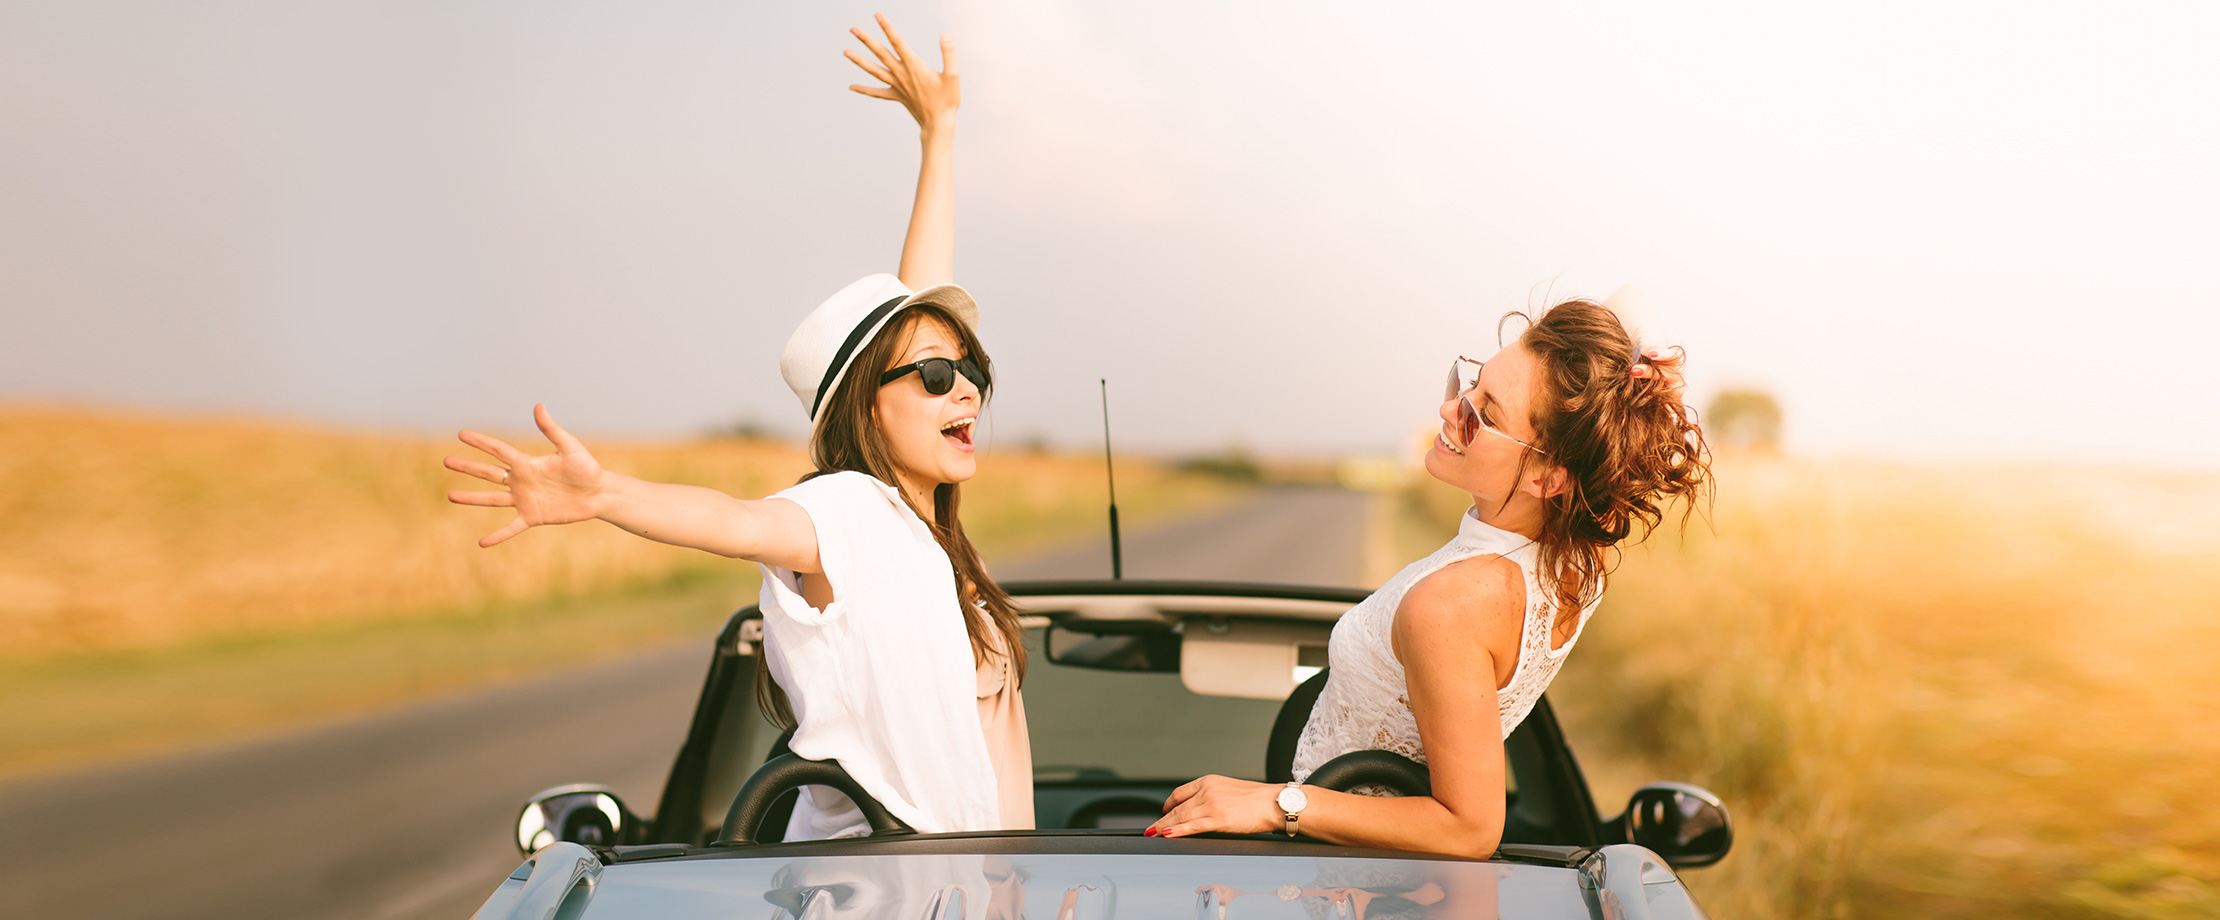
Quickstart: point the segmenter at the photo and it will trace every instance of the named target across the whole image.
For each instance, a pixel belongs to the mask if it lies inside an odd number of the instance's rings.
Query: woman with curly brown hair
[[[1448,545],[1407,567],[1339,620],[1330,639],[1330,674],[1297,745],[1293,781],[1282,786],[1209,775],[1176,789],[1149,835],[1178,836],[1211,831],[1251,833],[1285,831],[1348,845],[1486,856],[1498,847],[1505,819],[1504,739],[1525,718],[1572,648],[1601,595],[1613,553],[1622,542],[1657,527],[1673,500],[1683,501],[1683,516],[1709,492],[1708,452],[1701,432],[1681,397],[1679,348],[1643,348],[1607,303],[1576,299],[1554,304],[1490,361],[1454,360],[1439,413],[1444,425],[1424,460],[1429,475],[1471,493],[1474,502]],[[1373,748],[1405,755],[1429,768],[1432,795],[1394,798],[1328,791],[1300,784],[1317,767],[1341,754]]]

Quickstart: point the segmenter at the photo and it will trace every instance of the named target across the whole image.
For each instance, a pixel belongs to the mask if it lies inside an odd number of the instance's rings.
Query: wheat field
[[[449,505],[445,491],[477,482],[441,468],[440,457],[469,452],[457,442],[351,434],[260,422],[223,422],[16,408],[0,410],[0,776],[194,745],[588,662],[658,642],[702,638],[755,594],[755,566],[647,542],[599,522],[537,529],[486,551],[474,541],[507,519],[509,511]],[[1104,527],[1101,460],[1093,456],[988,450],[963,499],[966,528],[989,557],[1098,532]],[[755,498],[794,482],[807,466],[799,448],[777,442],[730,440],[628,445],[590,442],[606,466],[650,478],[703,485]],[[1120,505],[1133,521],[1235,498],[1240,487],[1137,457],[1120,463]]]
[[[64,650],[159,646],[213,634],[341,623],[611,590],[701,568],[727,570],[752,578],[752,566],[642,540],[599,522],[533,530],[496,548],[479,550],[474,541],[509,517],[505,509],[461,508],[444,501],[447,490],[484,484],[441,468],[441,456],[476,454],[458,442],[362,435],[256,422],[220,422],[20,408],[0,410],[0,657],[24,657]],[[965,489],[964,520],[984,552],[1011,550],[1099,529],[1103,500],[1099,457],[1007,450],[982,453],[981,475]],[[698,484],[752,499],[792,484],[809,466],[799,446],[772,441],[707,440],[672,444],[589,443],[605,467],[651,479]],[[1121,468],[1124,502],[1135,516],[1222,499],[1230,487],[1135,458]],[[540,444],[536,434],[513,439],[520,445]]]
[[[1616,811],[1640,782],[1691,781],[1721,794],[1736,818],[1737,844],[1725,863],[1686,874],[1705,907],[1717,916],[1866,918],[1938,917],[2220,918],[2220,672],[2208,660],[2220,649],[2219,475],[2063,467],[1930,466],[1740,454],[1721,458],[1711,518],[1629,550],[1552,694],[1605,809]],[[1441,538],[1470,499],[1434,482],[1408,495],[1409,532]]]

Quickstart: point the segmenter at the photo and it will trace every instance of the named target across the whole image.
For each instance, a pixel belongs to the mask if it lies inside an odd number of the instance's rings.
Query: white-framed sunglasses
[[[1546,456],[1547,452],[1528,442],[1508,434],[1488,421],[1468,396],[1478,385],[1484,363],[1460,355],[1453,363],[1448,375],[1444,400],[1456,399],[1459,405],[1459,419],[1457,431],[1461,441],[1457,445],[1460,449],[1468,447],[1481,430]]]

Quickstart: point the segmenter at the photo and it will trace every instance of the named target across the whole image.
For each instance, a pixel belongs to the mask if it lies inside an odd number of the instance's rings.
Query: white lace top
[[[1572,648],[1594,609],[1594,602],[1580,612],[1574,635],[1560,647],[1551,649],[1554,592],[1536,578],[1537,544],[1525,537],[1483,524],[1468,510],[1455,537],[1431,555],[1408,566],[1340,618],[1332,632],[1329,647],[1330,676],[1300,737],[1293,762],[1293,776],[1299,781],[1330,759],[1356,750],[1386,750],[1426,763],[1425,751],[1407,695],[1404,669],[1391,648],[1393,618],[1406,591],[1445,566],[1476,556],[1499,555],[1516,563],[1524,574],[1525,608],[1518,662],[1509,683],[1498,690],[1500,729],[1505,738],[1527,716]],[[1475,675],[1476,679],[1492,680],[1493,675]]]

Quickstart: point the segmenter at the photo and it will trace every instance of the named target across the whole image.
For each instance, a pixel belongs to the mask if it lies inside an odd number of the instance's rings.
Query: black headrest
[[[1298,742],[1318,698],[1328,680],[1328,669],[1322,669],[1295,689],[1283,704],[1275,720],[1268,742],[1265,767],[1265,781],[1269,783],[1284,783],[1293,780],[1292,763]]]

